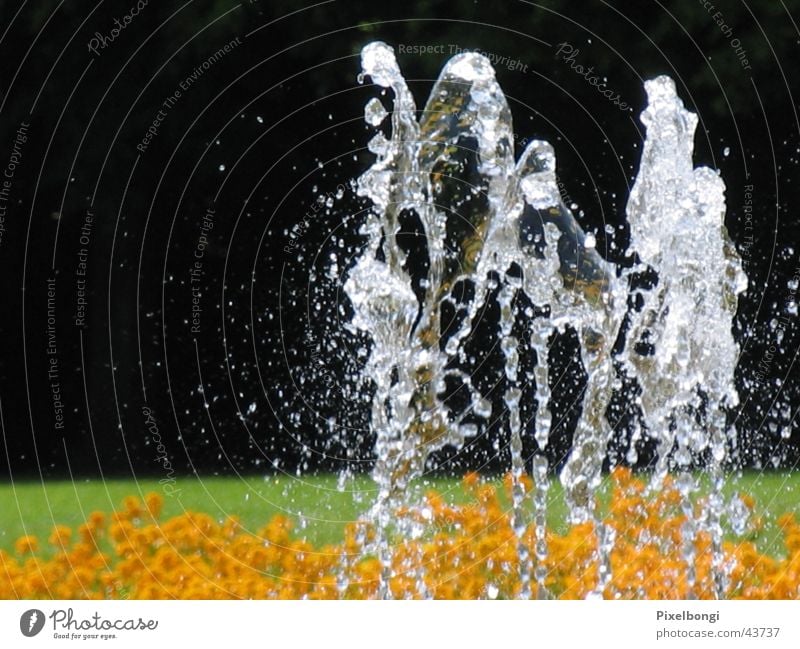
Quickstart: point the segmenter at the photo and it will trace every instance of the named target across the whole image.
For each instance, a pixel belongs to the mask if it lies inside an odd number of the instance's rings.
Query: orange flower
[[[155,519],[159,518],[162,510],[164,501],[162,496],[154,491],[145,495],[145,505],[151,517]]]
[[[39,545],[37,537],[29,535],[19,538],[15,543],[15,549],[17,553],[21,555],[28,554],[32,554],[38,552],[39,548]]]
[[[53,528],[53,530],[48,540],[51,545],[64,549],[68,544],[72,534],[72,530],[68,526],[62,525],[58,525]]]

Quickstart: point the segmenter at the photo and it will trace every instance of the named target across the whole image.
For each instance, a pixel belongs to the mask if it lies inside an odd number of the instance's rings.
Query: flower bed
[[[161,519],[162,498],[152,493],[143,501],[128,496],[119,510],[108,515],[95,511],[76,529],[58,525],[46,541],[31,536],[19,538],[13,552],[0,551],[0,598],[92,599],[119,598],[283,598],[375,598],[378,594],[380,562],[365,551],[373,532],[364,522],[347,525],[343,543],[318,547],[292,534],[292,520],[277,515],[255,534],[244,530],[235,517],[220,522],[205,514],[191,511],[166,520]],[[396,515],[418,517],[428,531],[417,539],[398,541],[393,548],[393,575],[390,585],[394,597],[479,598],[513,598],[520,593],[519,543],[497,488],[470,474],[464,480],[471,500],[464,505],[450,505],[437,492],[428,493],[423,506]],[[671,481],[655,496],[646,495],[644,481],[619,468],[611,474],[612,490],[604,522],[617,532],[611,559],[612,576],[603,594],[610,598],[684,598],[688,595],[687,572],[682,553],[680,498]],[[723,544],[729,597],[794,599],[800,595],[800,526],[790,513],[777,520],[784,534],[785,557],[777,558],[760,553],[751,541]],[[590,523],[572,526],[563,534],[548,530],[547,594],[561,598],[583,598],[597,585],[596,539]],[[696,540],[696,597],[712,597],[711,553],[709,535],[700,532]],[[533,553],[534,533],[531,525],[520,540]],[[752,498],[740,497],[752,512]],[[758,527],[758,520],[751,515],[750,526]]]

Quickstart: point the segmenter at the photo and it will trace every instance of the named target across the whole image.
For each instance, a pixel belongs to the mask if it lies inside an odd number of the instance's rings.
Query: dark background
[[[794,465],[798,457],[796,356],[799,330],[788,283],[800,264],[798,76],[800,1],[717,0],[710,12],[701,2],[429,1],[406,3],[327,2],[302,4],[286,0],[151,2],[97,55],[86,47],[97,31],[106,37],[137,1],[0,4],[0,174],[7,166],[21,122],[30,124],[13,179],[0,247],[0,395],[2,434],[0,472],[15,476],[161,474],[165,471],[219,473],[370,467],[372,438],[367,426],[370,389],[355,379],[367,342],[343,329],[350,308],[336,287],[358,248],[357,226],[364,207],[349,188],[331,209],[319,209],[290,252],[288,232],[317,200],[361,173],[374,159],[364,146],[374,131],[363,122],[363,105],[381,89],[357,82],[360,48],[368,42],[474,48],[519,61],[523,70],[497,66],[497,76],[513,111],[517,138],[548,138],[557,151],[560,178],[604,254],[614,261],[627,243],[623,211],[641,152],[643,80],[663,73],[674,77],[686,105],[700,116],[695,160],[719,169],[727,185],[728,225],[750,281],[733,328],[742,349],[737,378],[742,404],[731,416],[737,431],[740,461],[747,466]],[[492,422],[461,453],[439,452],[433,464],[445,470],[504,469],[508,463],[501,385],[491,376],[500,352],[489,343],[478,346],[488,359],[478,383],[495,404]],[[559,372],[573,393],[561,399],[551,453],[557,462],[568,447],[580,392],[580,370],[565,361]],[[576,62],[593,66],[634,110],[622,112],[555,56],[561,41],[580,49]],[[56,280],[56,343],[64,427],[57,429],[48,367],[47,278]],[[447,55],[397,55],[420,106]],[[207,207],[216,209],[202,266],[200,332],[191,332],[192,293],[189,273]],[[238,36],[240,43],[204,71],[168,110],[144,154],[136,149],[167,98],[215,52]],[[88,209],[95,215],[88,257],[86,325],[75,325],[81,227]],[[753,230],[744,229],[744,187],[753,184]],[[751,70],[744,69],[731,44],[735,37],[746,52]],[[624,455],[628,430],[621,424],[613,448]],[[482,323],[488,341],[494,328],[491,304]],[[336,255],[338,275],[330,275],[330,255]],[[716,24],[717,11],[731,30]],[[765,378],[753,378],[760,363]]]

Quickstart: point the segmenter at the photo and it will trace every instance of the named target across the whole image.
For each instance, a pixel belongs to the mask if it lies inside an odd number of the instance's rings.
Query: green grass
[[[317,544],[333,543],[341,540],[343,526],[368,510],[375,496],[375,485],[368,476],[355,476],[339,486],[336,475],[318,475],[301,478],[281,476],[234,478],[178,478],[176,486],[178,494],[165,497],[164,517],[174,516],[186,510],[203,511],[221,521],[229,515],[238,515],[246,529],[254,532],[277,513],[287,514],[296,521],[296,533]],[[32,534],[45,541],[55,523],[74,527],[83,522],[91,511],[113,511],[127,494],[142,496],[151,491],[164,493],[157,480],[89,480],[72,482],[63,481],[0,483],[0,548],[9,550],[20,536]],[[757,512],[766,524],[757,536],[747,538],[756,542],[760,551],[780,556],[781,536],[774,522],[780,514],[790,511],[800,514],[800,473],[747,473],[727,477],[726,493],[742,492],[752,495],[757,503]],[[469,500],[458,479],[432,478],[419,482],[413,489],[419,494],[434,488],[450,502],[458,503]],[[559,482],[552,481],[548,517],[553,528],[562,532],[566,529],[566,508]]]
[[[752,535],[745,538],[755,542],[760,552],[776,556],[784,556],[783,536],[775,521],[784,513],[793,512],[800,518],[800,472],[765,472],[761,473],[753,471],[729,476],[724,490],[727,496],[737,492],[750,495],[756,500],[755,515],[762,518],[764,525],[757,535]]]

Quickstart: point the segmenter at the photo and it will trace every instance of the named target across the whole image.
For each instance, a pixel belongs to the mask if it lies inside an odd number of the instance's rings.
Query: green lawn
[[[283,476],[232,478],[178,478],[176,488],[180,490],[175,496],[165,496],[164,518],[188,510],[203,511],[222,521],[228,515],[238,515],[246,529],[255,531],[276,513],[287,514],[296,520],[296,533],[318,544],[340,541],[344,523],[354,520],[368,509],[375,496],[375,488],[369,476],[357,476],[340,484],[336,476],[319,475],[300,478]],[[16,539],[25,534],[34,534],[45,540],[54,524],[79,525],[93,510],[112,511],[126,495],[143,495],[151,491],[164,493],[156,480],[88,480],[73,482],[63,481],[0,483],[0,548],[9,550]],[[765,526],[755,540],[760,550],[779,556],[780,536],[774,520],[785,511],[800,513],[800,473],[745,473],[740,476],[730,475],[726,489],[726,493],[741,492],[751,494],[757,502],[757,513],[763,517]],[[462,489],[460,480],[441,478],[421,480],[414,489],[420,494],[432,488],[443,494],[449,502],[463,502],[468,498]],[[550,493],[549,518],[553,527],[561,532],[566,528],[563,494],[558,481],[553,481]]]

